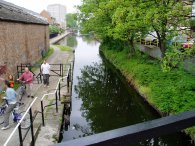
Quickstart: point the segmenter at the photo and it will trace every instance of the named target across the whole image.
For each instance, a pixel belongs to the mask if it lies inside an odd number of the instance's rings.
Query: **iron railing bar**
[[[45,106],[44,107],[43,109],[45,109],[45,108],[56,104],[57,103],[52,103],[54,104],[49,104]]]
[[[21,119],[20,120],[10,135],[6,141],[3,146],[7,146],[8,143],[18,128],[21,123],[28,112],[34,103],[37,99],[39,97],[35,97],[35,99],[33,100],[28,108]]]

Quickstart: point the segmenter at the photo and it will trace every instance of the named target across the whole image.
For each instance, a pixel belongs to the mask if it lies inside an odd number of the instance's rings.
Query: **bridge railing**
[[[126,145],[135,144],[143,140],[149,139],[150,138],[154,138],[162,135],[169,134],[175,132],[191,127],[195,125],[195,110],[194,110],[175,115],[174,115],[157,119],[141,123],[130,126],[125,127],[108,131],[93,135],[64,142],[57,144],[52,145],[55,146],[104,146],[121,146]]]

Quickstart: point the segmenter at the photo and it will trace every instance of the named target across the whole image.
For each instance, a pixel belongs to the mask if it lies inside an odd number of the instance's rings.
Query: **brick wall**
[[[16,75],[16,66],[22,63],[29,63],[33,64],[34,63],[41,58],[41,52],[42,50],[46,51],[48,49],[49,45],[49,32],[48,27],[49,26],[45,25],[25,24],[12,22],[6,22],[0,21],[0,66],[5,65],[7,70],[6,73],[10,73]],[[0,75],[0,77],[4,76],[6,75]]]

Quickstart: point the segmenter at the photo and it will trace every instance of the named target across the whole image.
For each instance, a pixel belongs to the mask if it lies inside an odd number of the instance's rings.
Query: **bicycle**
[[[20,83],[19,92],[18,90],[18,95],[19,101],[21,101],[23,96],[26,94],[26,86],[25,82],[24,82],[20,80],[17,81]]]
[[[22,104],[18,102],[17,101],[17,106],[15,107],[11,113],[12,117],[14,123],[18,123],[22,118],[25,112],[26,111],[19,112],[19,108]],[[27,114],[24,118],[21,123],[21,127],[22,129],[26,129],[30,127],[31,123],[30,122],[30,115],[28,112]],[[4,116],[6,109],[7,106],[8,108],[8,104],[7,103],[3,105],[0,107],[0,125],[4,123]]]

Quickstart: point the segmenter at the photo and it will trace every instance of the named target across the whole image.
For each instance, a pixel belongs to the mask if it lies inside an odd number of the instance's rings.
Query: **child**
[[[14,88],[14,79],[13,75],[9,74],[7,80],[8,81],[9,81],[11,89],[12,88]],[[5,79],[1,78],[0,79],[0,80],[5,81]]]

